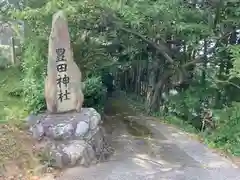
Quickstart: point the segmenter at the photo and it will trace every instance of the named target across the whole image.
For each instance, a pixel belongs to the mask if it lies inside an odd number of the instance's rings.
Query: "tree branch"
[[[215,80],[216,82],[221,83],[229,84],[235,87],[240,90],[240,86],[239,86],[236,84],[232,82],[228,81]]]
[[[206,74],[208,78],[212,79],[215,83],[222,83],[231,85],[235,87],[240,90],[240,86],[232,82],[228,79],[229,80],[223,80],[215,79],[209,75],[207,74]],[[203,70],[203,68],[199,68],[202,70]]]
[[[198,63],[202,63],[203,57],[204,59],[204,54],[200,56],[194,60],[186,63],[187,64],[182,65],[182,68],[186,68],[191,65],[197,64]],[[210,48],[207,52],[206,54],[210,54],[214,52],[219,42],[223,39],[229,36],[232,32],[229,32],[227,33],[223,36],[218,39],[214,46],[215,47]]]
[[[122,27],[120,27],[120,31],[121,30],[125,32],[130,33],[136,36],[145,42],[153,47],[165,57],[168,62],[173,63],[174,63],[174,60],[165,52],[169,49],[167,47],[162,44],[157,44],[148,39],[139,33],[129,29]]]

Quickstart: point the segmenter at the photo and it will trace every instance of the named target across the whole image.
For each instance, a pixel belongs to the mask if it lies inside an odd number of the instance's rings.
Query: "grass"
[[[1,86],[0,93],[0,124],[7,123],[20,123],[26,117],[27,113],[25,109],[24,108],[24,102],[20,95],[21,85],[21,73],[19,69],[15,68],[9,68],[4,70],[0,70],[0,82]]]

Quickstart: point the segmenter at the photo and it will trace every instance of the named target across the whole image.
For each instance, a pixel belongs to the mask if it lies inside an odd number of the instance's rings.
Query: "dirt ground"
[[[20,129],[16,127],[9,125],[0,125],[0,180],[37,180],[49,173],[53,175],[57,175],[57,171],[50,168],[45,165],[41,162],[41,158],[40,147],[37,146],[38,143],[32,139],[30,135],[27,133],[26,129]]]

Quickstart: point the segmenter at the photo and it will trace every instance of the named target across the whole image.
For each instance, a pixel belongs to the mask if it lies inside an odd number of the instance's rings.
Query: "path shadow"
[[[155,129],[148,126],[145,123],[146,120],[144,116],[138,114],[128,105],[124,99],[118,96],[115,96],[108,99],[108,101],[105,105],[104,123],[103,124],[108,133],[111,137],[113,147],[118,155],[111,159],[117,159],[119,156],[123,158],[128,155],[132,157],[141,159],[144,157],[145,161],[153,162],[157,164],[160,162],[164,162],[168,164],[183,165],[187,163],[196,166],[200,165],[194,160],[190,157],[184,152],[179,149],[175,144],[167,140],[167,138]]]

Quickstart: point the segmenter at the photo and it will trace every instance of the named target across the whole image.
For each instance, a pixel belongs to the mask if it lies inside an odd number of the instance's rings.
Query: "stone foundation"
[[[103,128],[101,125],[102,122],[100,114],[93,108],[82,108],[82,111],[78,113],[77,112],[73,112],[58,114],[50,114],[44,113],[37,115],[30,115],[27,120],[31,132],[34,138],[38,140],[44,144],[44,152],[48,157],[50,165],[52,166],[61,168],[66,167],[70,167],[80,165],[87,167],[92,164],[106,159],[112,152],[108,143],[106,140],[106,136]]]

